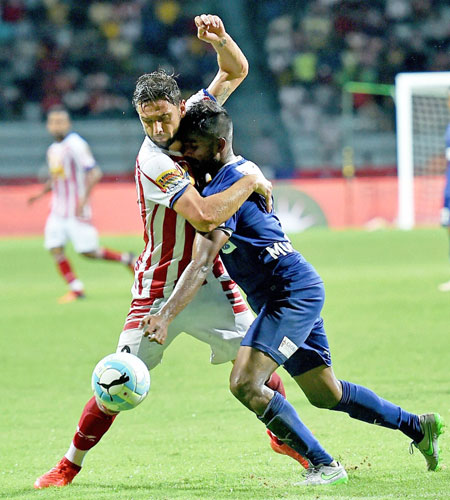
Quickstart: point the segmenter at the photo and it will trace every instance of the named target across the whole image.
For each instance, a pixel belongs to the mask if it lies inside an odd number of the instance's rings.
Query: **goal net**
[[[442,203],[445,179],[444,175],[446,163],[445,158],[445,132],[450,119],[448,103],[450,84],[450,72],[430,72],[428,73],[401,73],[396,76],[395,89],[397,133],[398,197],[398,226],[403,229],[410,229],[417,225],[439,225],[439,214]]]

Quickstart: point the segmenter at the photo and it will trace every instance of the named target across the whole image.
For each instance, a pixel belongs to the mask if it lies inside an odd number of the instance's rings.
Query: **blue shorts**
[[[325,296],[323,283],[318,283],[302,289],[282,291],[271,297],[263,307],[242,341],[241,346],[249,346],[266,353],[280,365],[283,365],[291,376],[297,376],[317,366],[324,365],[331,366],[331,361],[328,342],[320,314],[324,303]]]
[[[440,213],[440,220],[441,226],[446,227],[450,227],[450,196],[445,196],[444,201],[444,203]]]

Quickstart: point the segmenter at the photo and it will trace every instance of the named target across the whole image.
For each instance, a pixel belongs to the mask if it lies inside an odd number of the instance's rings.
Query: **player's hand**
[[[195,17],[195,23],[197,27],[197,36],[199,39],[208,43],[219,43],[223,38],[226,34],[225,28],[223,22],[218,16],[214,15],[207,14],[203,14]]]
[[[253,191],[261,195],[265,198],[266,208],[269,214],[272,210],[272,194],[273,188],[272,183],[268,180],[262,175],[255,175],[256,184]]]
[[[168,325],[166,321],[160,316],[156,315],[147,315],[141,320],[140,324],[140,328],[143,329],[143,336],[148,338],[150,342],[156,342],[162,345],[165,341],[167,337],[168,331]]]

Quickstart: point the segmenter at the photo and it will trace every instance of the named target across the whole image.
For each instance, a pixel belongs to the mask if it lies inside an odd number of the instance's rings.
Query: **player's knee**
[[[95,251],[91,251],[89,252],[81,252],[81,255],[87,258],[94,259],[98,258],[98,256],[96,252]]]
[[[321,394],[316,393],[312,394],[306,394],[309,401],[312,405],[318,408],[325,409],[330,409],[335,407],[339,402],[339,397],[331,392],[326,392]]]
[[[230,378],[230,390],[235,397],[244,404],[248,406],[255,392],[255,385],[251,378],[250,378],[244,374],[236,373],[238,374],[232,374]]]

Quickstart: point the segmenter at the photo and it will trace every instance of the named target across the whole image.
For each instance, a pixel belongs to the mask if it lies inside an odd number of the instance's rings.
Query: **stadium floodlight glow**
[[[439,220],[439,212],[435,203],[442,198],[442,192],[438,192],[443,176],[441,164],[445,148],[444,137],[446,127],[450,119],[447,102],[450,85],[450,72],[422,72],[418,73],[401,73],[396,76],[395,85],[397,140],[398,202],[398,228],[409,230],[417,224],[431,224]]]

